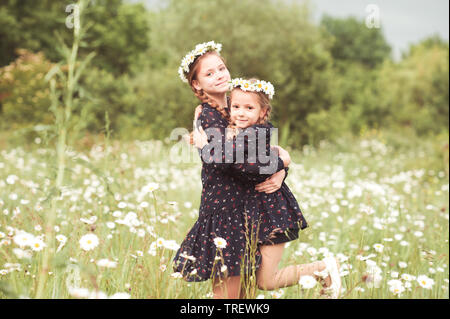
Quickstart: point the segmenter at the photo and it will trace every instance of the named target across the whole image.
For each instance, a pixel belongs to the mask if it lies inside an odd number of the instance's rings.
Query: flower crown
[[[203,43],[196,45],[195,49],[188,53],[182,60],[181,65],[178,70],[179,75],[182,81],[188,83],[186,75],[189,71],[189,67],[191,63],[193,63],[196,58],[210,51],[217,51],[219,54],[222,48],[222,44],[213,42],[215,41],[212,41]]]
[[[269,82],[264,81],[260,80],[253,81],[245,80],[241,78],[235,78],[237,79],[233,79],[230,83],[230,90],[231,90],[238,87],[242,90],[244,91],[263,92],[268,95],[269,99],[272,99],[275,93],[274,86]]]

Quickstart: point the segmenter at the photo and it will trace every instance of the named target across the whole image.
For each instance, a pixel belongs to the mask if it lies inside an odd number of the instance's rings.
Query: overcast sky
[[[416,43],[426,37],[435,34],[439,34],[444,40],[449,40],[449,0],[309,0],[313,9],[312,15],[314,20],[318,22],[324,13],[336,17],[347,17],[351,15],[365,20],[373,11],[366,11],[366,7],[370,4],[376,5],[379,11],[379,20],[385,36],[390,45],[392,46],[394,59],[399,59],[401,51],[406,51],[410,43]],[[133,2],[138,2],[143,1],[149,7],[154,7],[165,1],[157,0],[129,0]],[[290,1],[303,2],[308,0],[292,0]]]

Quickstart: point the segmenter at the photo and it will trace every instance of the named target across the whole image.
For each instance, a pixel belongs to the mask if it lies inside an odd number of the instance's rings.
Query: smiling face
[[[230,111],[231,121],[239,128],[246,128],[257,123],[258,123],[259,119],[264,117],[266,111],[261,108],[257,94],[250,92],[245,92],[240,89],[234,89],[231,94],[231,107]]]
[[[207,93],[212,95],[217,94],[221,94],[226,93],[229,89],[230,74],[224,62],[218,55],[213,53],[203,55],[198,64],[198,69],[196,70],[196,74],[195,79],[192,80],[192,86],[197,90],[202,90]]]

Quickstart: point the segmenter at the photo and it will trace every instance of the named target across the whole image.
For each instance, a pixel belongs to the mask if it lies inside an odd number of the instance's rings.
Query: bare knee
[[[257,284],[258,289],[263,290],[273,290],[275,289],[274,284],[272,281],[272,280],[262,277],[258,277],[257,275],[256,285]]]

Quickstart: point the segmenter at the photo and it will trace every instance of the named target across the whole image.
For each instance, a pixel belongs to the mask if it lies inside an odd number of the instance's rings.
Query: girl
[[[252,174],[246,176],[244,205],[249,219],[253,222],[251,237],[256,237],[262,256],[262,262],[256,272],[256,282],[259,289],[270,290],[290,286],[298,283],[301,276],[308,275],[325,278],[324,286],[328,288],[333,298],[338,298],[341,284],[337,260],[329,257],[315,263],[304,265],[294,265],[278,270],[278,265],[281,259],[285,243],[298,238],[299,229],[303,229],[307,226],[295,197],[284,182],[278,191],[268,194],[255,190],[254,184],[262,181],[265,177],[258,174]],[[227,138],[233,140],[234,150],[244,149],[244,159],[245,163],[249,162],[251,151],[258,159],[262,152],[268,153],[270,149],[270,132],[273,127],[269,120],[272,109],[270,102],[274,94],[273,86],[269,83],[255,79],[246,80],[236,79],[231,82],[231,96],[230,123]],[[200,134],[196,136],[196,146],[201,148],[207,145],[206,134],[199,128]],[[319,271],[325,268],[324,272]]]
[[[174,259],[174,270],[182,273],[187,281],[200,281],[213,278],[213,292],[215,298],[229,297],[234,298],[240,297],[240,280],[241,270],[245,276],[251,268],[247,266],[249,258],[246,258],[246,233],[245,229],[246,221],[243,214],[244,202],[243,191],[245,186],[239,179],[243,177],[245,172],[251,172],[255,165],[238,165],[232,164],[234,172],[241,170],[239,178],[232,174],[225,174],[225,168],[231,168],[223,163],[205,161],[202,156],[203,165],[202,172],[202,182],[203,186],[199,218],[187,235]],[[226,94],[230,77],[223,60],[218,53],[220,47],[213,42],[200,45],[184,59],[180,75],[182,79],[188,81],[197,97],[204,102],[202,113],[199,119],[203,128],[214,128],[224,139],[225,135],[224,129],[228,124],[228,112]],[[280,172],[273,175],[272,185],[281,184],[285,175],[284,168],[289,162],[288,154],[280,148],[280,156],[277,160],[276,170]],[[219,152],[212,155],[224,159],[225,153]],[[257,250],[255,255],[261,257],[261,253]],[[259,264],[262,258],[257,258]]]

